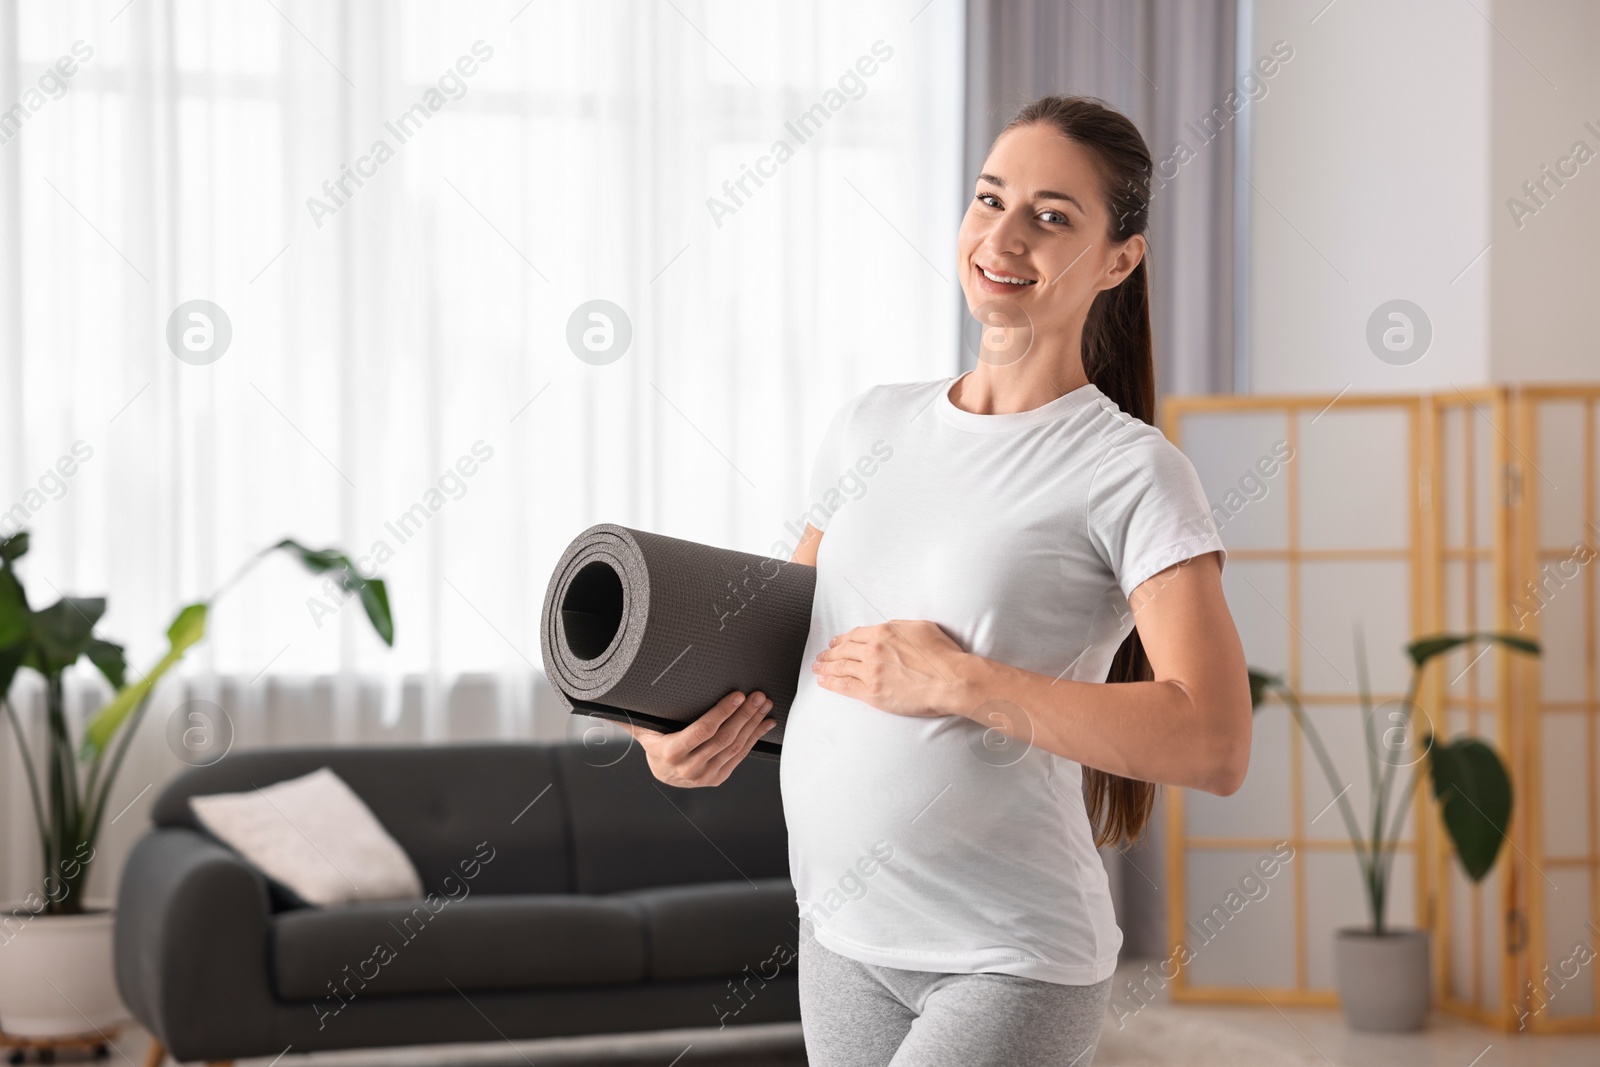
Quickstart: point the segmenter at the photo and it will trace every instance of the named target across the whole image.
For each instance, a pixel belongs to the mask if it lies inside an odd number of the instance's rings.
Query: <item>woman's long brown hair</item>
[[[1025,105],[1001,132],[1021,126],[1047,124],[1089,151],[1097,161],[1111,218],[1109,240],[1114,244],[1148,231],[1152,160],[1142,135],[1128,118],[1094,97],[1045,96]],[[1151,425],[1155,418],[1155,379],[1146,256],[1117,287],[1100,292],[1089,310],[1082,335],[1083,368],[1090,381],[1127,413]],[[1155,785],[1084,766],[1084,795],[1097,846],[1135,841],[1145,830],[1154,807]],[[1136,628],[1115,653],[1106,683],[1148,681],[1154,678]]]

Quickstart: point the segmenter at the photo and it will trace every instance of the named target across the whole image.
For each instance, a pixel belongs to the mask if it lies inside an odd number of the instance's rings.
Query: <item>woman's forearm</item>
[[[958,715],[1078,763],[1127,778],[1194,788],[1225,796],[1238,790],[1248,769],[1253,714],[1247,664],[1221,588],[1219,555],[1214,551],[1170,567],[1140,584],[1128,602],[1155,681],[1111,684],[1059,680],[966,651],[941,626],[929,620],[898,619],[857,627],[833,636],[811,667],[823,687],[888,713],[911,716]]]
[[[1239,729],[1237,707],[1211,708],[1195,703],[1194,695],[1177,680],[1106,684],[1060,680],[976,655],[964,653],[955,670],[956,695],[948,710],[1022,741],[1090,767],[1132,779],[1183,786],[1221,795],[1232,794],[1242,782],[1248,755],[1248,718]]]

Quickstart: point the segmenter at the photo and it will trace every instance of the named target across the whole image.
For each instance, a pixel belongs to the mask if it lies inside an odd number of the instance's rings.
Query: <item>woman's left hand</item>
[[[820,685],[829,690],[861,700],[876,708],[901,716],[922,717],[963,714],[964,666],[970,656],[934,622],[923,620],[892,620],[888,623],[857,627],[834,637],[811,665]]]

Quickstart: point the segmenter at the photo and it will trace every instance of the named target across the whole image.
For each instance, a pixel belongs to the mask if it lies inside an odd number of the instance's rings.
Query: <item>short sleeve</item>
[[[847,431],[852,416],[861,398],[855,395],[835,410],[817,451],[812,467],[805,517],[805,521],[819,530],[825,530],[832,515],[847,499],[840,478],[848,475],[849,458],[845,456]]]
[[[1155,428],[1138,422],[1131,432],[1123,434],[1111,446],[1093,475],[1088,496],[1088,531],[1095,548],[1112,572],[1126,597],[1145,581],[1173,564],[1216,550],[1225,563],[1226,553],[1200,480],[1190,460]]]

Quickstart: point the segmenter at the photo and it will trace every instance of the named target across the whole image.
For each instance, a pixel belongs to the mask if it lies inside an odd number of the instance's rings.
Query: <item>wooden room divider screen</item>
[[[1600,1030],[1600,986],[1595,979],[1600,932],[1600,634],[1597,630],[1597,552],[1600,548],[1600,384],[1583,387],[1524,387],[1513,406],[1514,478],[1511,487],[1515,530],[1510,625],[1538,638],[1545,651],[1537,665],[1520,665],[1510,688],[1524,760],[1519,782],[1526,820],[1520,841],[1519,889],[1510,919],[1524,963],[1517,973],[1516,1025],[1543,1031],[1566,1032]]]
[[[1438,631],[1494,630],[1534,637],[1545,647],[1538,661],[1496,647],[1462,650],[1432,663],[1417,694],[1422,723],[1446,738],[1469,732],[1494,743],[1512,771],[1516,802],[1508,840],[1488,879],[1473,885],[1449,850],[1425,774],[1413,779],[1412,813],[1397,852],[1388,910],[1390,926],[1420,925],[1433,932],[1435,1001],[1445,1009],[1508,1030],[1600,1029],[1600,993],[1593,978],[1600,927],[1600,734],[1595,557],[1600,548],[1599,386],[1455,389],[1430,395],[1334,395],[1166,398],[1162,428],[1195,462],[1230,553],[1223,581],[1252,666],[1284,675],[1326,743],[1362,825],[1370,819],[1356,646],[1363,643],[1377,713],[1402,701],[1410,668],[1402,647],[1416,636]],[[1334,1005],[1333,931],[1367,923],[1364,887],[1331,789],[1287,708],[1273,701],[1258,712],[1250,775],[1232,798],[1166,789],[1169,958],[1159,970],[1177,1000]]]

